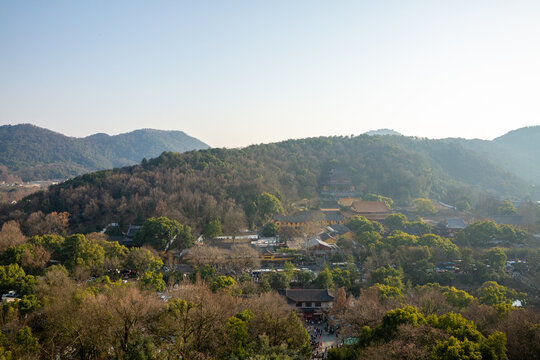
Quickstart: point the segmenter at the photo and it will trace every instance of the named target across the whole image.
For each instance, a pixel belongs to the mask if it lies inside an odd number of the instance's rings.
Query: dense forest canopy
[[[168,152],[138,165],[86,174],[29,197],[15,206],[5,204],[1,210],[1,220],[14,219],[23,224],[28,215],[40,211],[45,214],[67,212],[71,215],[70,224],[72,231],[95,231],[112,222],[125,224],[140,223],[150,217],[166,216],[198,229],[213,220],[220,219],[224,231],[230,231],[262,220],[256,205],[262,193],[273,194],[285,204],[301,199],[316,197],[327,180],[327,175],[332,168],[339,167],[344,169],[356,191],[361,194],[376,193],[388,196],[403,204],[408,204],[412,199],[422,197],[442,200],[451,203],[480,190],[494,194],[525,198],[529,196],[532,188],[518,178],[494,166],[460,146],[432,140],[391,136],[372,136],[362,135],[357,137],[324,137],[285,141],[278,143],[252,146],[241,149],[209,149],[179,154]]]

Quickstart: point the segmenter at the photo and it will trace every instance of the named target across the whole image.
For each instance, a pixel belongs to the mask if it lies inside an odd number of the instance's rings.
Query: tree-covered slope
[[[77,140],[52,131],[27,124],[12,126],[8,125],[0,127],[0,163],[10,171],[25,178],[33,171],[43,171],[42,166],[50,166],[52,173],[56,173],[55,168],[64,167],[63,171],[70,175],[74,175],[82,169],[97,169],[106,159]]]
[[[232,229],[257,220],[257,198],[264,192],[275,194],[286,204],[301,199],[317,196],[329,170],[336,166],[345,169],[357,190],[362,193],[376,193],[392,197],[399,202],[405,203],[416,197],[427,197],[444,200],[451,199],[454,193],[460,193],[463,188],[491,189],[498,194],[526,197],[530,189],[527,184],[516,177],[497,168],[456,144],[446,144],[439,141],[391,136],[363,136],[354,137],[327,137],[291,140],[273,144],[256,145],[241,149],[212,149],[187,152],[182,154],[167,152],[139,165],[87,174],[53,187],[47,191],[33,195],[16,206],[6,206],[0,210],[1,221],[14,217],[22,222],[33,212],[68,211],[71,215],[72,230],[85,231],[100,229],[109,222],[138,223],[149,217],[163,215],[198,228],[212,220],[220,219],[226,229]]]
[[[530,184],[479,153],[458,144],[443,141],[409,137],[398,137],[394,140],[401,143],[406,148],[417,151],[425,155],[428,159],[434,170],[440,178],[466,184],[474,190],[478,190],[504,197],[519,197],[533,195],[529,192],[533,189]],[[433,197],[444,198],[447,193],[443,187],[443,193]]]
[[[131,165],[138,163],[144,158],[151,158],[159,156],[164,151],[182,152],[208,148],[209,146],[195,138],[191,137],[180,131],[169,131],[149,129],[143,129],[113,136],[109,136],[105,134],[98,134],[90,136],[81,140],[91,148],[100,149],[106,158],[110,160],[112,167],[117,167]]]
[[[457,143],[470,150],[487,159],[494,164],[502,168],[515,174],[533,184],[540,185],[540,126],[533,126],[515,130],[508,133],[491,141],[483,140],[445,139],[445,141]]]
[[[84,173],[97,170],[139,163],[144,158],[154,157],[165,151],[181,152],[190,150],[208,148],[206,144],[180,131],[164,131],[144,129],[114,136],[109,136],[105,134],[98,134],[83,138],[68,137],[52,131],[28,124],[0,126],[0,165],[6,173],[19,177],[26,181],[31,180],[72,177]]]

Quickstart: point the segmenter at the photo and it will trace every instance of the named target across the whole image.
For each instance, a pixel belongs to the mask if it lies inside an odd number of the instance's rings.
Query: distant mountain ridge
[[[165,151],[181,152],[210,148],[205,143],[180,131],[171,131],[148,129],[142,129],[122,134],[112,136],[102,133],[95,134],[82,138],[69,137],[52,131],[29,124],[0,126],[0,181],[3,173],[19,177],[26,181],[41,179],[66,178],[97,170],[119,167],[140,163],[143,158],[153,158]]]
[[[71,177],[97,170],[126,166],[140,163],[143,158],[153,158],[159,156],[163,151],[182,152],[209,148],[208,145],[180,131],[171,131],[143,129],[112,136],[102,133],[98,133],[82,138],[69,137],[34,125],[23,124],[0,126],[0,181],[13,176],[21,178],[26,181]],[[430,145],[422,145],[423,138],[406,137],[391,129],[382,129],[370,131],[364,135],[374,136],[397,135],[388,137],[394,142],[400,142],[407,148],[413,146],[431,158],[436,157],[435,163],[447,162],[446,169],[451,163],[455,167],[461,167],[465,158],[474,156],[479,164],[489,163],[534,185],[540,186],[540,126],[532,126],[511,131],[493,140],[450,138],[429,141]],[[459,171],[463,177],[461,181],[468,182],[465,178],[470,172]],[[442,145],[451,143],[459,146],[452,149]],[[452,156],[446,152],[451,152],[457,156]],[[461,163],[456,161],[459,156]]]
[[[444,138],[438,141],[445,143],[459,144],[465,149],[488,161],[494,165],[519,177],[536,186],[540,186],[540,126],[531,126],[513,130],[492,140],[471,139],[457,138]],[[376,136],[383,136],[390,135],[403,136],[402,134],[390,129],[379,129],[366,132],[365,135]]]
[[[158,157],[137,165],[86,174],[27,197],[25,201],[14,205],[0,205],[0,222],[40,211],[45,213],[66,211],[70,213],[70,229],[74,232],[89,232],[97,230],[112,222],[127,224],[139,223],[152,216],[166,216],[200,229],[211,220],[219,218],[225,229],[233,229],[242,224],[253,224],[258,215],[257,202],[263,192],[275,194],[286,204],[319,196],[331,170],[338,167],[344,170],[354,190],[361,194],[375,193],[391,197],[398,204],[408,204],[414,198],[425,197],[452,204],[462,201],[472,202],[477,194],[487,194],[498,197],[525,200],[536,199],[536,189],[517,176],[500,168],[485,158],[459,144],[438,140],[400,136],[369,136],[364,134],[356,137],[322,137],[283,141],[278,143],[255,145],[237,149],[225,149],[217,148],[181,153],[164,152]]]
[[[526,127],[511,131],[491,141],[475,139],[470,140],[459,138],[450,138],[444,139],[441,141],[456,143],[486,159],[492,163],[505,170],[515,174],[525,180],[537,186],[540,186],[540,126],[533,126],[531,127]]]

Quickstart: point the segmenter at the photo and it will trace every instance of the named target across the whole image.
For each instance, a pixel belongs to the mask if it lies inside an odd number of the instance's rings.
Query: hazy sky
[[[233,1],[127,1],[22,1],[0,0],[0,124],[31,123],[73,136],[84,136],[97,132],[115,134],[141,128],[176,129],[197,137],[213,146],[236,146],[309,136],[358,134],[372,129],[391,128],[406,134],[436,138],[454,136],[490,139],[516,128],[540,123],[540,1],[432,1],[313,1]]]

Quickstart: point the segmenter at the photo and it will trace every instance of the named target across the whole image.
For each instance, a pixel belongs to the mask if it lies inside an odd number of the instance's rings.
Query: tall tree
[[[88,269],[95,268],[102,266],[105,258],[105,250],[100,246],[86,239],[84,235],[80,234],[68,236],[63,243],[61,252],[64,263],[67,267],[72,269],[78,266]]]
[[[259,219],[262,223],[266,222],[274,215],[283,213],[283,208],[280,201],[276,196],[271,194],[267,192],[263,192],[258,198],[256,203]]]
[[[211,239],[221,235],[222,231],[221,221],[217,220],[213,220],[204,226],[204,230],[203,234],[206,239]]]
[[[505,269],[504,268],[507,258],[507,256],[503,249],[495,247],[497,248],[495,248],[490,249],[487,253],[487,260],[492,269],[496,271],[501,272]]]
[[[137,231],[135,238],[135,242],[139,245],[147,244],[159,250],[163,250],[167,248],[167,246],[175,246],[181,248],[186,248],[191,246],[193,241],[191,233],[191,229],[189,226],[180,224],[178,221],[162,216],[157,218],[148,218],[143,224],[142,228]]]
[[[16,246],[25,242],[26,240],[25,236],[22,233],[17,222],[15,221],[9,221],[4,223],[0,232],[0,252],[4,251],[8,248],[12,246]]]

